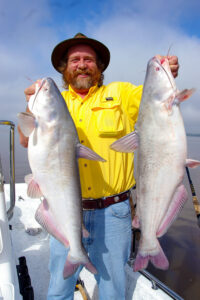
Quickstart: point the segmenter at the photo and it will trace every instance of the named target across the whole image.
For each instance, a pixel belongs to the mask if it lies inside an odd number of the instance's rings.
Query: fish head
[[[33,114],[36,117],[42,118],[48,121],[53,120],[51,119],[59,118],[60,113],[63,111],[63,107],[64,105],[66,109],[66,106],[63,98],[58,88],[53,80],[53,79],[47,77],[39,81],[37,81],[36,85],[35,94],[34,94],[30,97],[28,105],[29,109]]]
[[[156,56],[149,60],[147,67],[147,70],[144,84],[144,88],[148,93],[148,99],[153,100],[162,101],[174,94],[175,95],[177,90],[176,87],[175,81],[170,69],[169,63],[167,58],[161,58],[158,56]]]

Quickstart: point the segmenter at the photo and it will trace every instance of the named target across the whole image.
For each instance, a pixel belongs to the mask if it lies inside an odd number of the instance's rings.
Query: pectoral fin
[[[27,194],[30,198],[39,198],[43,196],[43,195],[37,182],[34,180],[33,175],[34,174],[30,174],[25,176],[25,181],[28,185]]]
[[[199,166],[200,166],[200,161],[191,159],[186,159],[186,166],[187,166],[191,168],[195,168]]]
[[[167,109],[169,114],[171,114],[172,110],[172,106],[175,105],[177,105],[186,100],[195,92],[195,89],[186,89],[180,92],[176,92],[178,93],[175,95],[168,96],[170,97],[164,101],[164,104],[166,108]]]
[[[119,139],[110,145],[110,148],[118,152],[122,152],[129,153],[133,152],[137,149],[139,142],[139,137],[136,131],[134,131],[130,133]]]
[[[34,129],[36,125],[35,117],[31,114],[27,112],[23,112],[18,114],[19,125],[23,134],[27,137],[29,137],[32,132]]]
[[[92,150],[85,146],[79,143],[77,146],[77,158],[83,158],[91,160],[100,161],[105,162],[107,160],[105,160],[100,156]]]
[[[190,97],[191,97],[191,96],[195,91],[194,87],[193,89],[185,89],[177,94],[176,97],[176,99],[180,102],[182,102],[186,100]]]

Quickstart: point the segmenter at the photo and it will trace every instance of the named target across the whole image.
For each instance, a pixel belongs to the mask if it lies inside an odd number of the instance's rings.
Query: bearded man
[[[131,211],[129,201],[130,191],[135,185],[133,159],[133,153],[121,153],[111,150],[109,146],[116,140],[134,130],[134,126],[137,119],[142,92],[142,86],[137,86],[127,82],[113,82],[107,85],[103,85],[103,73],[110,61],[110,53],[107,47],[97,40],[91,39],[79,33],[75,37],[62,42],[55,47],[52,53],[52,63],[55,69],[61,73],[66,90],[62,92],[63,96],[74,121],[81,143],[92,149],[108,162],[102,163],[94,161],[80,160],[79,164],[83,209],[83,218],[84,224],[89,233],[89,238],[83,238],[83,244],[98,272],[95,276],[99,289],[99,300],[125,300],[125,265],[129,259],[131,244]],[[47,300],[72,300],[75,286],[81,267],[69,279],[63,280],[63,267],[69,250],[51,236],[50,243],[50,260],[49,269],[51,275]],[[178,60],[175,55],[168,58],[172,73],[176,78],[178,71]],[[35,84],[25,90],[27,100],[35,91]],[[20,141],[25,148],[28,144],[28,139],[24,137],[19,127]]]

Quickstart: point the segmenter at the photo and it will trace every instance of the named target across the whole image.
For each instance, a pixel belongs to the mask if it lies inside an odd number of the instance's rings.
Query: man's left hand
[[[178,57],[176,56],[166,56],[156,55],[156,58],[157,56],[160,60],[164,59],[168,59],[169,65],[173,76],[175,79],[178,75],[179,65],[178,61]]]
[[[175,79],[178,75],[179,65],[178,61],[178,57],[176,56],[167,56],[167,58],[169,62],[169,64],[172,74],[174,77]]]

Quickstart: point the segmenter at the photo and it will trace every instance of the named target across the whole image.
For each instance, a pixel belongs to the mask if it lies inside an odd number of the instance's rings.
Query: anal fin
[[[56,224],[55,220],[52,215],[50,209],[49,211],[49,206],[47,201],[48,200],[44,199],[37,209],[35,216],[36,221],[50,234],[53,236],[64,245],[64,246],[69,247],[69,243],[67,239],[59,229],[57,224]]]
[[[188,195],[184,185],[182,185],[178,187],[174,194],[172,201],[164,218],[162,221],[156,234],[157,237],[161,237],[162,236],[166,233],[168,229],[176,218],[183,207],[188,198]]]

